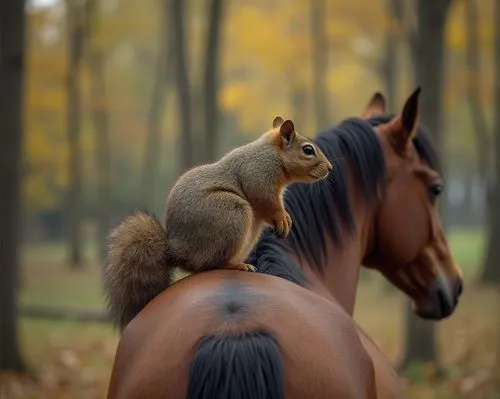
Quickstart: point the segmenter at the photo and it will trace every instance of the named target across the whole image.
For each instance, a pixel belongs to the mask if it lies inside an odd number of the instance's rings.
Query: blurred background
[[[119,335],[106,320],[99,268],[106,232],[133,208],[142,207],[163,215],[163,202],[174,180],[189,166],[216,159],[232,147],[248,142],[268,129],[275,114],[292,118],[300,132],[310,136],[351,116],[359,116],[376,90],[387,95],[390,112],[397,112],[417,84],[422,85],[422,117],[439,145],[446,172],[445,194],[442,198],[442,214],[454,254],[467,279],[462,302],[453,316],[439,323],[416,321],[408,311],[407,300],[373,271],[362,274],[354,317],[400,370],[408,386],[407,398],[500,398],[500,296],[496,287],[500,280],[500,190],[500,70],[500,0],[31,0],[4,0],[0,16],[0,115],[2,126],[0,162],[0,398],[104,398]],[[23,369],[30,371],[31,378],[21,378]]]

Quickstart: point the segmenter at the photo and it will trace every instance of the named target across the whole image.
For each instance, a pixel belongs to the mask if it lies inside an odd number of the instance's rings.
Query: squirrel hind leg
[[[230,262],[223,266],[221,266],[221,269],[227,269],[240,270],[250,272],[256,272],[257,268],[254,266],[250,264],[244,263],[245,262],[230,261]]]

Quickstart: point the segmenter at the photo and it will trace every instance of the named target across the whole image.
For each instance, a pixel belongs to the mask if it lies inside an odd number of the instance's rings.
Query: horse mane
[[[264,231],[249,257],[248,262],[256,266],[259,272],[279,276],[303,286],[308,286],[307,278],[299,266],[291,258],[292,253],[300,259],[306,258],[311,265],[323,272],[326,253],[326,237],[330,236],[336,246],[341,246],[340,227],[346,227],[351,234],[356,231],[347,186],[348,166],[353,174],[354,181],[357,185],[366,204],[374,203],[385,192],[386,176],[385,162],[379,141],[372,128],[389,121],[393,116],[386,115],[365,120],[360,118],[348,118],[338,126],[319,133],[314,141],[335,167],[325,180],[311,185],[298,183],[290,185],[285,194],[285,207],[292,216],[293,222],[289,236],[283,240],[278,239],[270,227]],[[439,160],[435,148],[425,127],[421,125],[418,129],[413,142],[420,157],[435,170],[440,170]]]

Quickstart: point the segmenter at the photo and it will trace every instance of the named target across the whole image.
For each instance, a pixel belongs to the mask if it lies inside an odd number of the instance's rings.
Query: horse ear
[[[294,140],[295,136],[295,132],[294,123],[290,120],[286,120],[281,124],[280,129],[280,134],[285,145],[288,145]]]
[[[281,116],[277,116],[273,119],[272,126],[274,128],[276,128],[280,126],[284,121],[282,117]]]
[[[395,145],[401,148],[405,148],[413,139],[416,133],[416,128],[418,124],[419,114],[419,98],[421,90],[419,86],[409,97],[406,102],[401,113],[389,122],[389,132]]]
[[[386,103],[385,98],[382,93],[376,92],[372,97],[362,114],[362,118],[367,119],[385,114],[386,110]]]

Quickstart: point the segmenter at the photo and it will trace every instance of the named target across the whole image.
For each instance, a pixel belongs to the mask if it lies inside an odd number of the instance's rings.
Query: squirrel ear
[[[288,145],[294,140],[295,136],[295,132],[294,123],[290,120],[285,120],[281,125],[280,130],[280,134],[286,146],[287,145]]]
[[[274,128],[276,128],[280,126],[284,121],[282,117],[281,116],[277,116],[273,119],[272,126]]]

